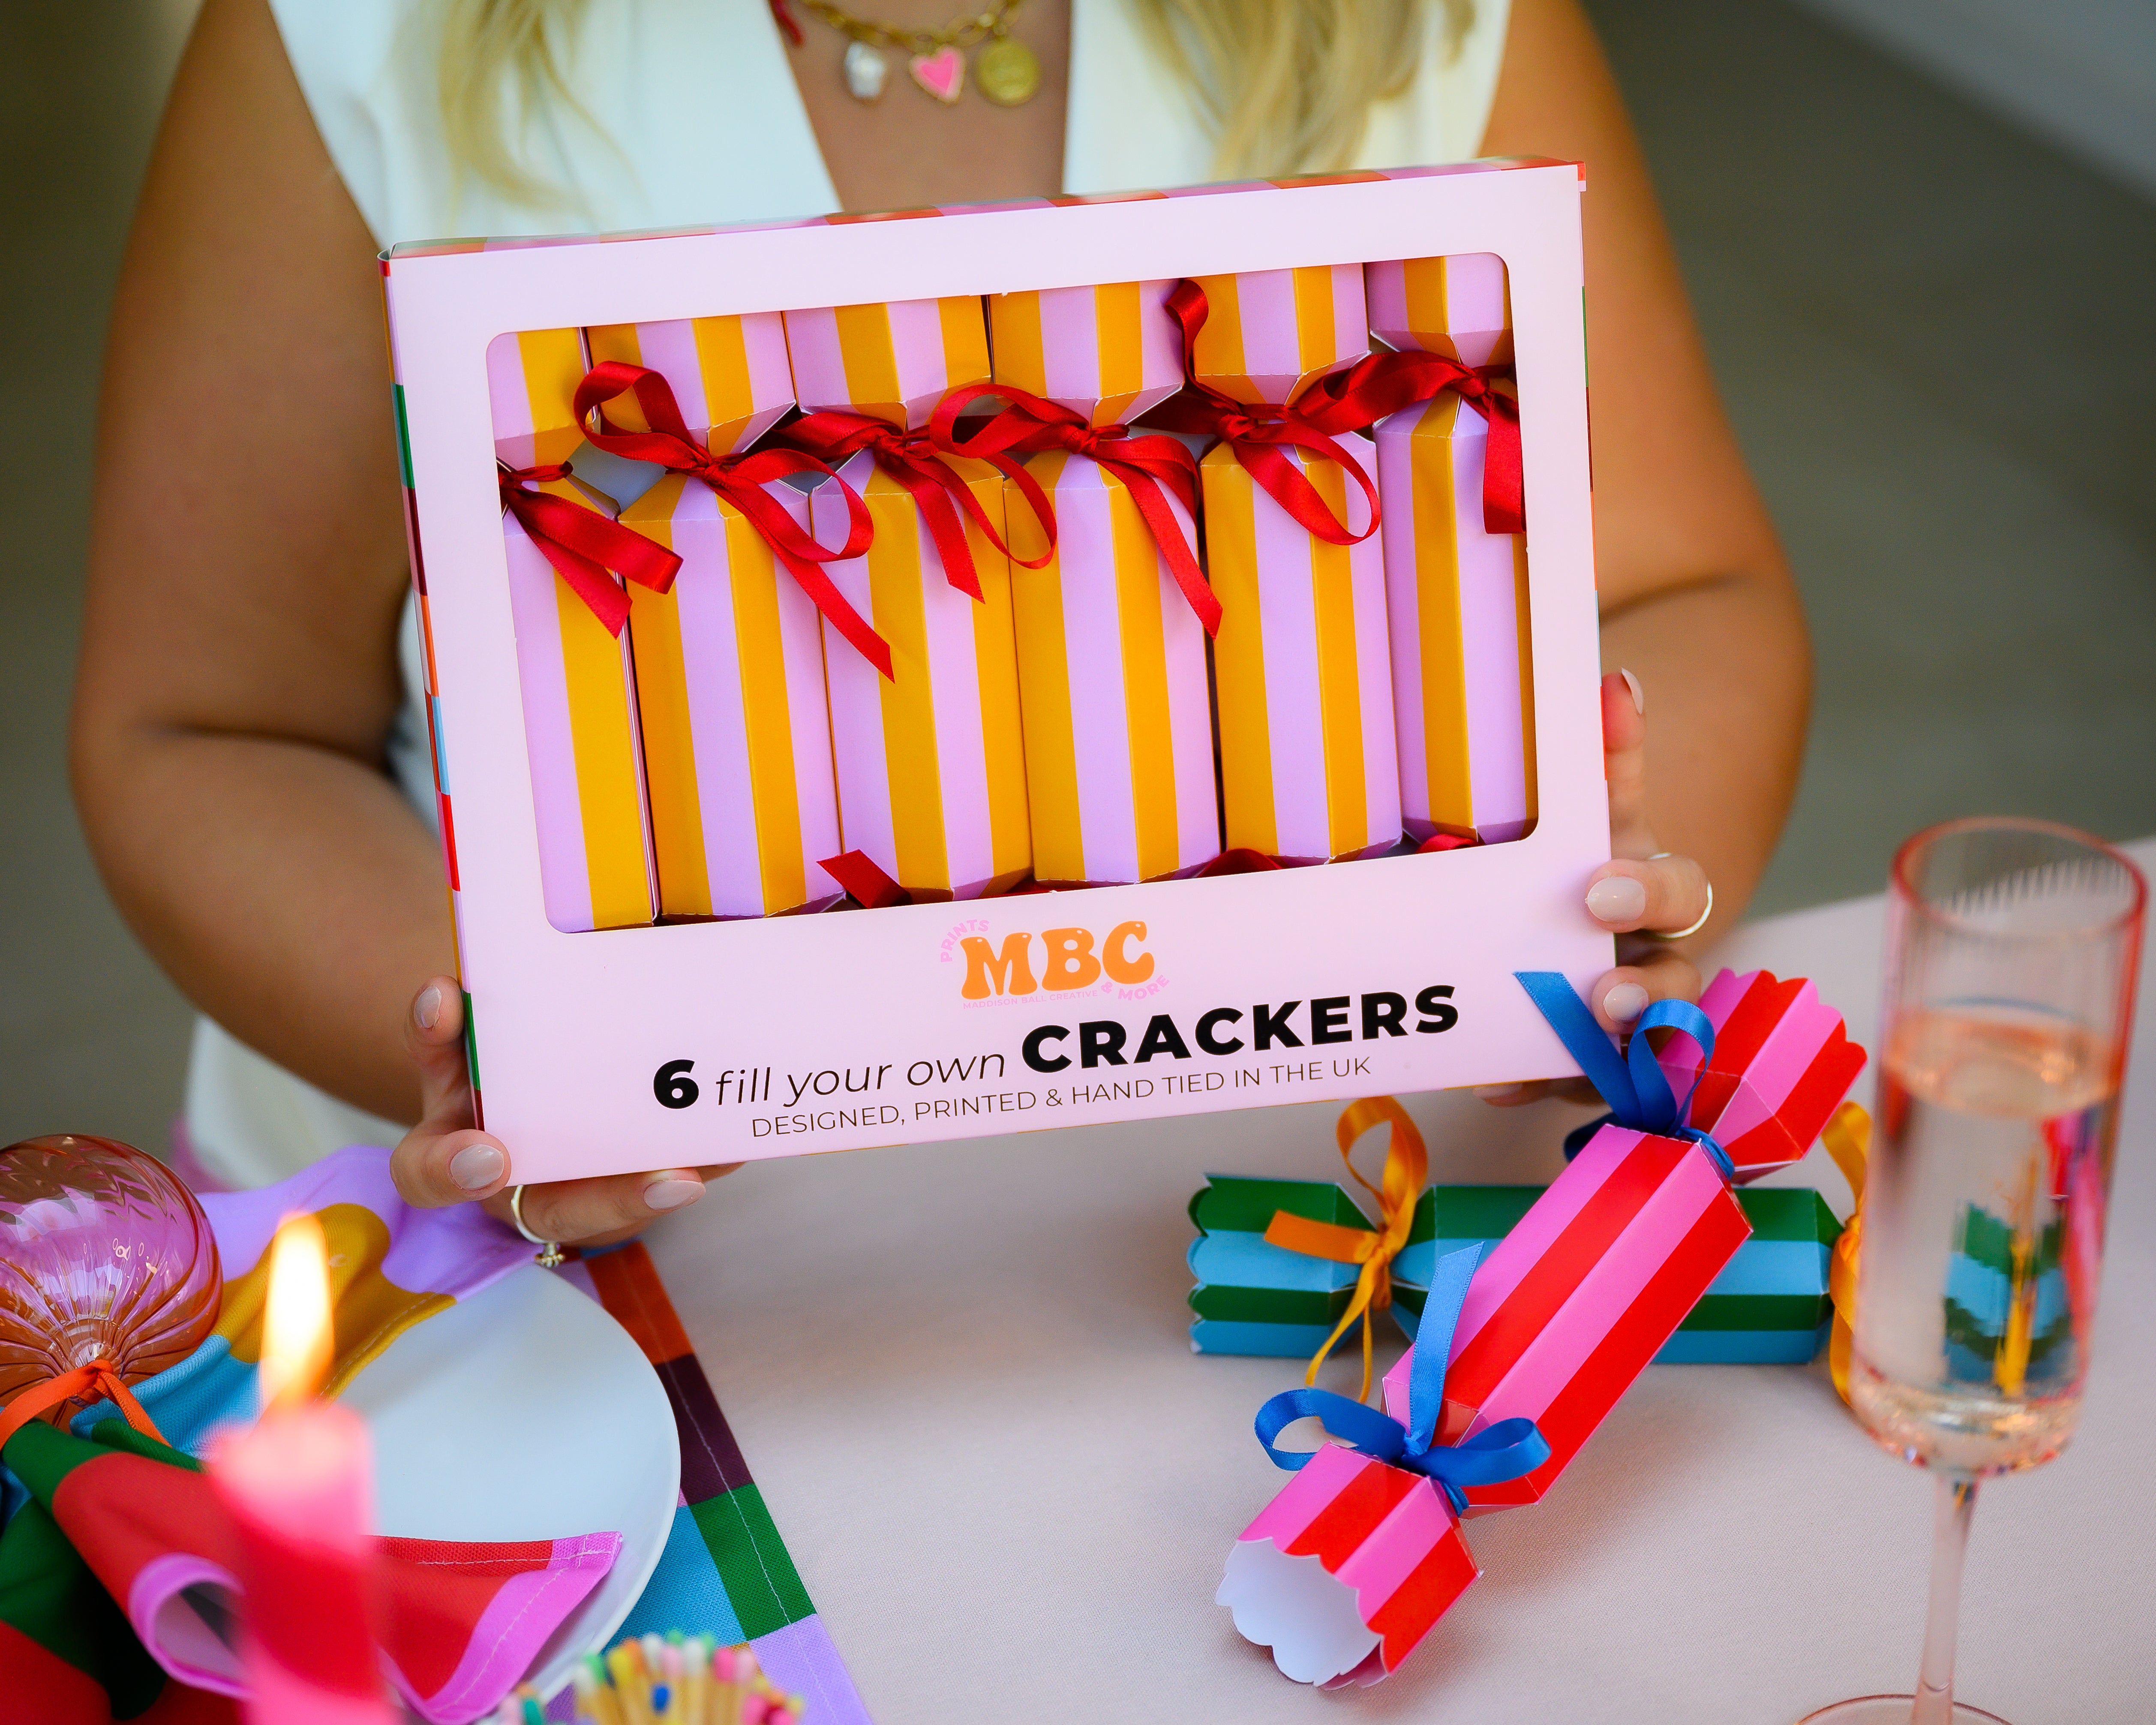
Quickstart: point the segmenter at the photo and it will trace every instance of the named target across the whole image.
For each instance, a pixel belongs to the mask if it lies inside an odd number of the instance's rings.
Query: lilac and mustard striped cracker
[[[980,299],[971,295],[788,311],[783,314],[796,397],[804,412],[836,409],[860,413],[908,430],[925,426],[943,395],[952,388],[988,381],[990,373],[985,323]]]
[[[512,514],[504,512],[503,531],[546,916],[557,930],[579,932],[649,923],[656,915],[655,891],[627,634],[617,639],[559,575]],[[610,502],[571,478],[542,483],[537,489],[611,516]]]
[[[1101,426],[1127,423],[1175,393],[1183,383],[1178,326],[1164,303],[1175,282],[1162,280],[1010,293],[990,296],[988,302],[993,380],[1055,402]]]
[[[633,587],[629,627],[661,913],[688,917],[764,916],[834,903],[842,892],[818,865],[841,850],[818,610],[752,522],[713,490],[680,475],[667,475],[623,513],[623,521],[682,557],[682,567],[667,593]],[[769,493],[806,529],[808,501],[793,487],[773,485]]]
[[[1507,275],[1502,259],[1489,253],[1369,263],[1364,268],[1370,332],[1394,349],[1438,352],[1473,367],[1510,364],[1512,356]]]
[[[1377,535],[1343,547],[1317,539],[1257,485],[1224,444],[1200,464],[1212,585],[1224,614],[1214,644],[1225,845],[1291,861],[1337,860],[1389,850],[1401,839],[1402,825],[1383,553]],[[1369,525],[1367,500],[1335,462],[1290,448],[1282,453],[1302,471],[1336,517],[1359,533]]]
[[[720,456],[747,449],[793,407],[793,382],[781,314],[766,312],[588,328],[585,334],[591,360],[625,362],[658,372],[670,385],[691,436]],[[634,394],[624,394],[607,404],[608,418],[628,430],[648,430]]]
[[[1034,873],[1042,882],[1129,883],[1175,874],[1209,862],[1220,850],[1214,776],[1205,635],[1122,479],[1086,458],[1059,451],[1034,457],[1027,470],[1052,500],[1060,529],[1055,549],[1044,567],[1010,570]],[[1048,551],[1045,534],[1014,485],[1005,493],[1014,555],[1029,560]],[[1187,537],[1191,526],[1179,502],[1169,495],[1165,502]]]
[[[580,331],[570,328],[506,334],[495,338],[487,348],[486,367],[496,455],[514,469],[556,465],[569,459],[585,435],[573,413],[573,398],[588,367]]]
[[[1207,295],[1208,316],[1194,347],[1195,379],[1243,403],[1286,404],[1318,378],[1353,364],[1369,351],[1362,266],[1344,264],[1194,278]]]
[[[964,526],[984,598],[978,602],[951,585],[916,501],[863,450],[839,468],[839,477],[863,496],[875,526],[874,542],[864,557],[825,565],[834,586],[891,647],[894,674],[887,679],[827,625],[824,656],[844,850],[864,852],[888,877],[919,898],[968,898],[1004,891],[1020,881],[1031,867],[1009,561],[969,518]],[[812,494],[812,524],[819,543],[838,545],[847,535],[847,501],[829,480]],[[952,459],[989,521],[1002,531],[1004,476],[985,463]]]
[[[1382,421],[1375,432],[1403,817],[1409,832],[1420,840],[1440,833],[1488,844],[1517,839],[1532,829],[1537,812],[1526,539],[1484,531],[1482,493],[1487,423],[1455,393],[1448,392]]]

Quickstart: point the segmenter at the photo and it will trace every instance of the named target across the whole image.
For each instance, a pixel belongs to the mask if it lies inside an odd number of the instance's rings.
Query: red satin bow
[[[881,420],[844,411],[828,410],[808,414],[783,429],[782,441],[805,450],[834,467],[864,448],[872,451],[876,464],[912,495],[939,554],[949,584],[978,602],[984,598],[960,513],[962,509],[999,552],[1030,569],[1044,566],[1053,550],[1034,561],[1015,558],[966,480],[945,459],[946,450],[927,429],[903,432]],[[1021,488],[1039,514],[1048,506],[1037,484],[1014,462],[988,459]]]
[[[1201,571],[1193,547],[1168,504],[1162,488],[1171,490],[1194,522],[1198,514],[1199,475],[1196,462],[1184,445],[1165,435],[1133,436],[1122,425],[1094,428],[1074,410],[1001,383],[963,386],[947,393],[932,417],[930,432],[940,448],[1002,464],[1009,456],[1062,449],[1086,457],[1115,474],[1125,484],[1187,600],[1209,635],[1218,634],[1222,608]],[[955,422],[975,402],[991,396],[1009,403],[967,439],[957,438]],[[1028,474],[1021,479],[1052,551],[1057,540],[1053,506]]]
[[[1346,546],[1359,542],[1378,530],[1380,515],[1377,490],[1360,460],[1323,429],[1306,420],[1295,407],[1250,408],[1197,379],[1194,357],[1195,343],[1209,313],[1206,296],[1196,281],[1180,280],[1165,300],[1181,327],[1187,389],[1152,413],[1151,420],[1170,429],[1216,437],[1229,444],[1238,461],[1279,505],[1310,532],[1330,544]],[[1368,504],[1369,523],[1361,533],[1353,533],[1286,454],[1282,446],[1298,447],[1333,460],[1359,485]]]
[[[567,462],[518,470],[497,462],[501,501],[563,580],[613,634],[619,635],[629,614],[630,603],[624,589],[607,573],[609,569],[662,594],[670,588],[682,559],[650,540],[588,507],[558,495],[525,489],[526,484],[541,484],[568,477],[572,470]]]
[[[894,676],[890,648],[839,591],[820,564],[858,557],[869,548],[874,529],[865,504],[853,489],[839,481],[850,511],[850,534],[844,545],[834,551],[823,547],[764,487],[792,474],[811,470],[836,479],[826,464],[798,450],[773,449],[740,456],[715,456],[690,437],[670,385],[656,371],[614,360],[594,365],[578,387],[573,408],[579,422],[588,425],[595,411],[599,429],[586,433],[594,446],[631,459],[654,463],[696,479],[731,504],[746,517],[823,614],[887,680]],[[626,431],[607,420],[603,403],[633,393],[651,430]]]
[[[153,1421],[107,1359],[99,1358],[51,1379],[23,1390],[0,1409],[0,1448],[34,1417],[71,1400],[109,1398],[118,1405],[130,1426],[162,1443],[164,1440]]]
[[[1385,351],[1372,353],[1346,371],[1322,377],[1299,398],[1293,411],[1301,420],[1328,433],[1365,429],[1386,416],[1450,389],[1481,415],[1488,425],[1483,498],[1485,531],[1493,535],[1525,532],[1519,408],[1517,398],[1494,387],[1498,379],[1511,380],[1509,368],[1468,367],[1458,360],[1433,352]]]

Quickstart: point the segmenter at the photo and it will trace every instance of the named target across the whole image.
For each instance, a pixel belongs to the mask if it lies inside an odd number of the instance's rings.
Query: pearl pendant
[[[844,77],[850,93],[865,105],[874,104],[880,98],[886,85],[889,64],[884,52],[865,41],[855,39],[850,42],[843,59]]]

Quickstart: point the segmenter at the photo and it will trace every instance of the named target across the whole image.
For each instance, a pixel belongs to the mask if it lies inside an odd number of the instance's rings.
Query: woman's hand
[[[509,1152],[498,1138],[474,1128],[472,1100],[464,1050],[461,988],[453,978],[437,975],[421,988],[405,1019],[404,1043],[421,1076],[424,1116],[393,1152],[392,1174],[401,1196],[421,1208],[479,1200],[491,1214],[514,1225],[509,1205],[512,1173]],[[525,1192],[521,1217],[530,1234],[564,1245],[603,1245],[635,1235],[659,1216],[701,1199],[706,1180],[732,1172],[738,1163],[604,1177],[532,1185]]]
[[[1594,871],[1585,893],[1586,910],[1617,936],[1618,966],[1598,978],[1588,992],[1588,1002],[1603,1028],[1622,1034],[1657,999],[1697,1000],[1702,987],[1700,974],[1678,944],[1656,936],[1689,932],[1702,925],[1712,905],[1712,888],[1700,864],[1688,857],[1660,855],[1646,813],[1644,690],[1630,671],[1622,670],[1604,676],[1601,694],[1613,860]],[[1483,1086],[1476,1093],[1492,1103],[1508,1106],[1554,1094],[1587,1096],[1578,1081]]]

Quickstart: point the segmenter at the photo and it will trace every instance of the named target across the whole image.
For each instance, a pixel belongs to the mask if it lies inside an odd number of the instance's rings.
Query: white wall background
[[[1799,3],[1841,24],[2145,193],[2156,196],[2156,0],[1799,0]]]

